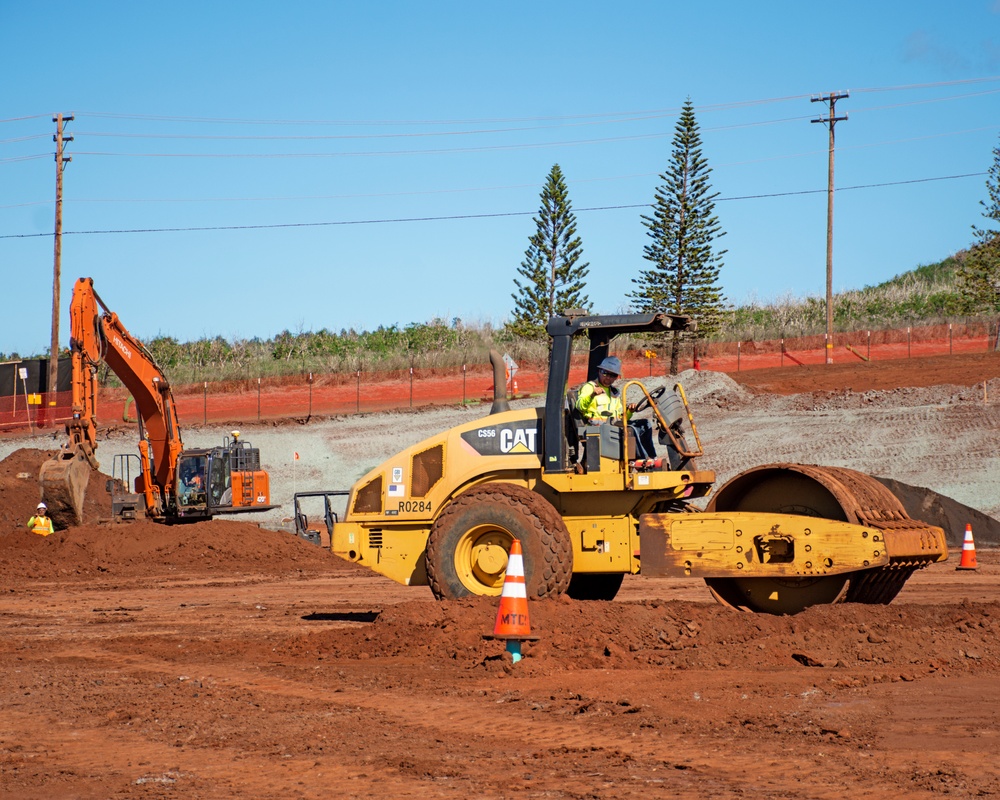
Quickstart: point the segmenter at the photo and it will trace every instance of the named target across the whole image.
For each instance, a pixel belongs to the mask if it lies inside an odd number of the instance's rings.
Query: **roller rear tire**
[[[554,507],[538,494],[515,484],[494,483],[477,486],[459,495],[436,520],[429,535],[425,559],[429,584],[436,599],[456,599],[470,595],[499,596],[502,591],[510,547],[515,538],[521,542],[528,598],[540,598],[562,594],[569,587],[572,570],[572,545],[564,522]]]

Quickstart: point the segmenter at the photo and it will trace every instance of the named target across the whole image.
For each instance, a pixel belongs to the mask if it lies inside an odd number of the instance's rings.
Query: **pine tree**
[[[725,235],[714,212],[714,201],[719,193],[711,193],[709,178],[711,170],[701,152],[701,138],[690,97],[685,103],[675,129],[671,160],[667,170],[660,177],[662,183],[656,190],[651,216],[641,216],[650,240],[644,248],[644,258],[654,265],[640,272],[640,277],[632,280],[639,287],[627,296],[641,312],[663,311],[695,317],[698,327],[697,333],[673,332],[670,341],[670,374],[677,373],[682,338],[706,338],[719,328],[726,301],[718,281],[725,250],[715,251],[715,240]]]
[[[507,326],[508,330],[518,336],[541,338],[550,317],[572,307],[590,310],[591,304],[584,292],[589,263],[580,263],[582,252],[581,238],[576,234],[576,220],[571,208],[566,185],[559,164],[554,164],[540,196],[541,205],[538,217],[533,219],[537,231],[530,237],[524,260],[517,271],[525,281],[514,280],[518,292],[511,295],[515,302],[512,321]]]
[[[976,240],[958,271],[959,285],[966,311],[971,314],[1000,311],[1000,229],[993,228],[988,224],[984,227],[971,226]],[[986,184],[989,202],[980,201],[985,219],[1000,224],[1000,146],[993,148],[994,161],[988,172]]]

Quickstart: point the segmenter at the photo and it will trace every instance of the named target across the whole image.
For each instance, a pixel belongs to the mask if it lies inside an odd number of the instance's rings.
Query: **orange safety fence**
[[[415,368],[403,371],[334,373],[174,386],[173,392],[179,418],[183,425],[256,422],[388,411],[431,406],[493,402],[493,375],[489,365],[443,368]],[[981,325],[978,332],[963,328],[961,337],[948,325],[896,331],[860,332],[835,335],[834,361],[857,361],[859,356],[873,361],[988,351],[994,349],[994,339]],[[745,370],[826,363],[825,336],[815,336],[756,342],[699,343],[696,355],[689,344],[677,368],[682,371],[696,366],[703,370],[731,373]],[[71,417],[71,392],[0,397],[0,434],[60,430]],[[666,375],[670,358],[664,353],[640,349],[621,353],[624,379]],[[104,425],[124,421],[126,413],[134,419],[135,409],[125,388],[100,388],[98,400],[98,420]],[[546,364],[522,364],[507,386],[508,397],[540,396],[546,391]],[[570,374],[570,386],[586,381],[586,355],[574,357]]]

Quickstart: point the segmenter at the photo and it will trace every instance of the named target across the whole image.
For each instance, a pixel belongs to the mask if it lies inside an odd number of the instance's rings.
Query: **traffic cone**
[[[522,547],[519,540],[515,538],[511,545],[501,598],[493,634],[485,638],[503,639],[507,640],[507,649],[515,663],[521,660],[521,642],[527,640],[535,640],[539,637],[531,635],[524,573]]]
[[[966,526],[960,562],[956,569],[959,570],[977,570],[977,561],[974,541],[970,523]]]

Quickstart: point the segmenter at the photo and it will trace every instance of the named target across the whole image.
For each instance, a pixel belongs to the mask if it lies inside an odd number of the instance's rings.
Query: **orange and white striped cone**
[[[966,526],[960,562],[956,569],[959,570],[977,570],[977,560],[974,541],[970,523]]]
[[[519,539],[514,539],[511,545],[501,598],[493,634],[485,638],[503,639],[507,640],[507,649],[515,663],[522,659],[520,643],[526,640],[535,640],[539,637],[531,636],[524,571],[522,548]]]

